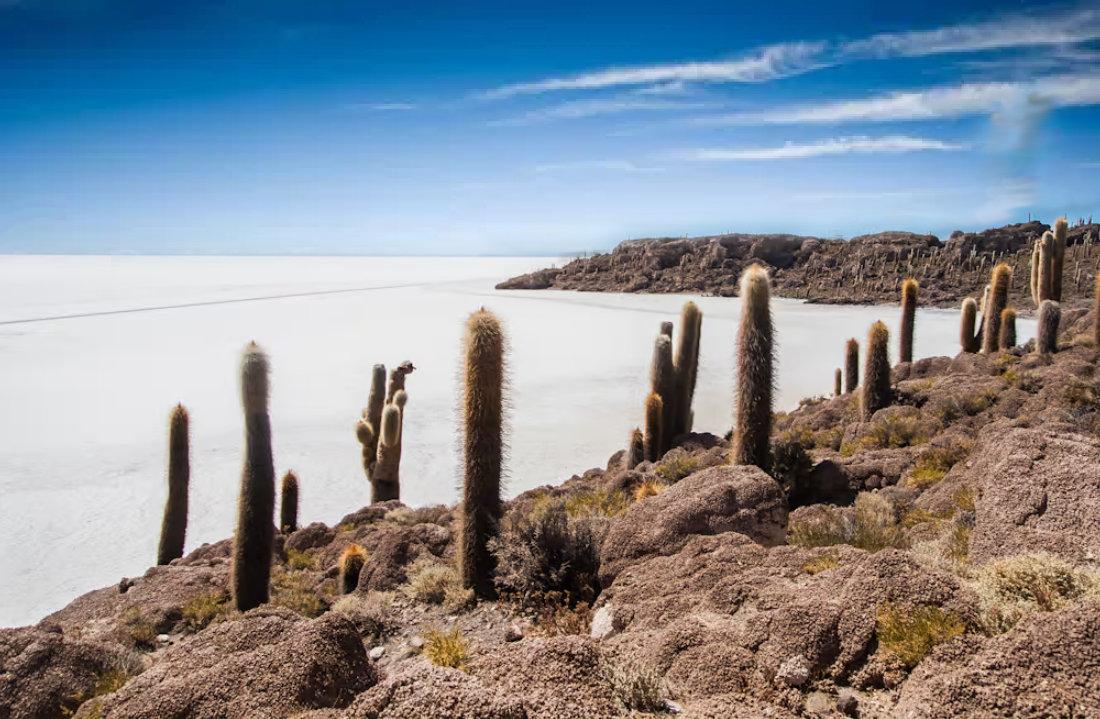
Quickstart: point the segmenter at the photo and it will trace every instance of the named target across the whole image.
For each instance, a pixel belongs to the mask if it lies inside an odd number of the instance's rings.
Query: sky
[[[941,236],[1035,218],[1087,217],[1100,207],[1100,3],[971,2],[675,2],[423,2],[228,0],[166,3],[141,0],[0,0],[0,253],[512,255],[567,254],[610,249],[623,238],[779,231],[838,238],[891,228]]]

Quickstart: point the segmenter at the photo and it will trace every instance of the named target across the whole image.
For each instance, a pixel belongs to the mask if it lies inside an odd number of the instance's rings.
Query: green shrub
[[[181,609],[183,620],[187,627],[192,631],[200,631],[216,620],[225,616],[231,611],[228,602],[228,597],[222,592],[215,591],[196,595],[183,605]]]
[[[960,617],[954,613],[934,606],[901,606],[886,602],[879,607],[876,617],[876,633],[880,647],[896,657],[908,668],[914,667],[938,645],[964,633],[967,628]]]
[[[655,474],[662,483],[669,485],[674,484],[696,471],[699,464],[698,460],[687,454],[676,453],[667,457],[654,467]]]
[[[947,445],[927,448],[918,456],[916,464],[908,479],[908,485],[917,488],[925,488],[941,480],[952,467],[967,456],[972,448],[972,443],[968,442],[957,441]]]

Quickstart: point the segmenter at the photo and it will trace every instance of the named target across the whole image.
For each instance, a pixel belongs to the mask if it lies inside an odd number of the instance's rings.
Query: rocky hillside
[[[729,441],[711,434],[685,434],[660,459],[626,470],[620,450],[602,467],[508,501],[496,553],[499,601],[475,601],[454,574],[455,512],[447,506],[411,509],[389,500],[355,511],[332,528],[318,522],[277,536],[271,603],[241,614],[229,603],[230,540],[203,546],[182,558],[85,595],[33,627],[0,630],[0,718],[150,719],[292,717],[303,719],[432,718],[544,719],[681,715],[686,718],[827,717],[1100,717],[1100,369],[1091,316],[1069,309],[1056,354],[1038,354],[1030,345],[998,353],[926,358],[893,367],[890,404],[862,422],[855,393],[811,400],[776,418],[771,472],[728,464]],[[340,595],[337,562],[353,543],[369,552],[351,593]]]
[[[900,282],[908,275],[919,280],[923,305],[956,307],[962,296],[980,297],[993,264],[1003,259],[1013,267],[1013,290],[1026,295],[1032,246],[1049,227],[1036,221],[972,233],[955,232],[945,243],[934,236],[900,232],[884,232],[843,241],[788,235],[729,234],[709,237],[644,239],[622,242],[612,252],[574,260],[563,267],[546,269],[500,282],[498,289],[554,289],[619,292],[694,293],[734,296],[742,268],[755,261],[771,268],[776,294],[815,302],[857,304],[896,302]],[[1067,239],[1064,305],[1087,306],[1100,258],[1100,224],[1083,224],[1070,228]]]

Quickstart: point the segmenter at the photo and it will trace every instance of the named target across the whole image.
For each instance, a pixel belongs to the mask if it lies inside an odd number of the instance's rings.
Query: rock
[[[158,643],[167,644],[170,640],[169,634],[158,634],[157,639]]]
[[[512,642],[521,640],[531,631],[532,625],[530,621],[523,619],[511,621],[505,632],[504,638],[506,642]]]
[[[810,667],[805,657],[801,655],[797,655],[787,660],[781,664],[775,678],[778,681],[792,687],[800,687],[806,684],[810,677]]]
[[[369,658],[374,661],[379,661],[385,653],[385,646],[376,646],[371,649],[368,654]]]
[[[202,632],[164,650],[152,667],[125,685],[122,689],[101,699],[101,715],[115,719],[165,717],[223,717],[229,719],[265,716],[288,716],[304,710],[347,706],[357,694],[373,685],[378,679],[352,623],[335,612],[310,621],[288,610],[263,607],[212,626]],[[78,719],[91,719],[95,708],[81,709]]]
[[[285,548],[301,552],[326,546],[332,542],[337,532],[320,522],[314,522],[291,533],[285,543]]]
[[[843,714],[850,717],[859,717],[858,699],[852,691],[848,689],[841,689],[838,693],[836,702],[837,710]]]
[[[782,490],[776,481],[756,467],[727,465],[707,469],[689,476],[658,495],[638,503],[613,520],[601,549],[600,579],[607,587],[622,570],[648,557],[675,554],[694,536],[736,531],[764,544],[778,544],[785,541],[787,509]]]
[[[614,611],[611,604],[604,604],[595,611],[591,620],[590,637],[597,640],[601,640],[609,638],[615,633],[614,620]]]
[[[438,667],[418,658],[404,666],[376,686],[357,697],[342,716],[348,719],[475,719],[532,719],[525,711],[519,694],[500,690],[463,671]]]

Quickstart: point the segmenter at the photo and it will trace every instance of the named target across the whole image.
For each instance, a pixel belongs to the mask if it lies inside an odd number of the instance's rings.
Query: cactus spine
[[[1011,268],[1003,262],[995,266],[992,273],[991,292],[984,317],[985,321],[982,340],[982,351],[991,354],[997,352],[1000,332],[1001,315],[1007,305],[1009,283],[1011,279]]]
[[[845,392],[850,393],[855,391],[859,383],[859,343],[855,338],[851,338],[846,342],[845,349]]]
[[[671,438],[690,431],[693,398],[696,381],[700,347],[702,314],[696,304],[690,301],[685,303],[681,311],[680,328],[673,364],[677,391],[674,400],[674,421],[670,431]]]
[[[483,308],[471,315],[467,322],[464,342],[463,437],[464,459],[464,483],[458,553],[463,584],[484,598],[494,596],[493,577],[495,561],[488,547],[489,541],[497,534],[501,508],[501,478],[503,454],[502,428],[505,338],[499,319]]]
[[[650,390],[661,398],[663,410],[661,425],[662,430],[659,451],[662,455],[670,448],[673,437],[677,380],[673,360],[671,338],[662,331],[655,340],[650,373]]]
[[[379,440],[376,464],[371,478],[372,488],[372,503],[399,499],[400,494],[399,473],[401,450],[402,411],[396,403],[388,403],[383,411],[382,430]],[[397,395],[404,395],[404,390],[399,390]]]
[[[972,298],[968,297],[963,300],[961,308],[960,327],[960,345],[963,352],[974,353],[978,352],[980,348],[980,340],[979,336],[975,334],[975,326],[977,318],[977,302]]]
[[[901,294],[901,303],[902,313],[899,343],[900,362],[912,362],[913,354],[913,338],[919,286],[916,280],[908,278],[902,283]]]
[[[1000,328],[998,346],[1001,351],[1012,349],[1017,343],[1015,322],[1016,320],[1016,311],[1011,308],[1005,308],[1001,313]]]
[[[339,560],[339,583],[342,594],[350,594],[357,589],[362,569],[365,564],[367,557],[365,550],[359,544],[350,544],[342,553]]]
[[[164,565],[183,556],[188,514],[188,494],[190,470],[189,455],[189,415],[183,404],[178,404],[169,415],[169,444],[168,495],[165,506],[157,557],[157,565]]]
[[[643,445],[644,461],[655,462],[660,458],[663,439],[662,425],[664,412],[663,402],[659,394],[651,391],[646,397],[645,404]]]
[[[245,415],[246,435],[246,453],[238,502],[237,523],[233,546],[232,587],[235,606],[240,611],[246,611],[268,601],[274,534],[275,479],[272,452],[270,420],[268,415],[269,371],[268,357],[253,341],[245,348],[241,368],[242,403]]]
[[[869,421],[875,412],[889,405],[891,390],[890,363],[888,354],[889,332],[886,326],[880,320],[871,325],[868,337],[864,371],[864,380],[860,397],[861,414],[864,421]]]
[[[736,417],[732,463],[757,466],[766,470],[770,468],[770,439],[772,419],[774,332],[770,310],[769,274],[762,266],[754,264],[745,270],[741,278],[740,295],[742,306],[740,325],[738,331],[736,357],[738,372],[737,378]]]
[[[1051,300],[1045,300],[1040,304],[1038,319],[1038,327],[1036,343],[1037,351],[1042,354],[1052,354],[1057,352],[1057,343],[1060,320],[1060,304]]]
[[[834,385],[833,396],[840,396],[842,392],[842,370],[836,367],[834,375]]]
[[[624,463],[625,469],[630,470],[634,469],[638,464],[644,460],[644,436],[639,428],[634,428],[630,434],[628,444],[624,457]]]
[[[1051,258],[1051,299],[1059,303],[1062,301],[1064,260],[1067,240],[1068,224],[1066,218],[1062,217],[1055,221],[1053,233],[1053,244]]]
[[[299,484],[298,479],[293,471],[288,471],[284,476],[281,483],[280,502],[280,518],[279,529],[285,533],[291,533],[297,530],[298,524]]]

